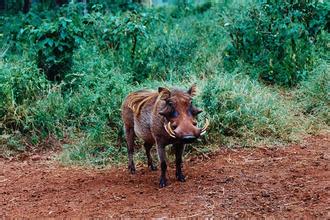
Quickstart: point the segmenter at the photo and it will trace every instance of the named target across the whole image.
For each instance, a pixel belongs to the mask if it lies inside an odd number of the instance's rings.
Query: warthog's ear
[[[160,93],[160,98],[164,100],[168,99],[169,97],[170,99],[171,94],[170,90],[166,88],[162,87],[159,87],[158,89],[159,95]]]
[[[196,84],[193,84],[189,89],[187,92],[190,96],[195,96],[197,92],[197,89]]]

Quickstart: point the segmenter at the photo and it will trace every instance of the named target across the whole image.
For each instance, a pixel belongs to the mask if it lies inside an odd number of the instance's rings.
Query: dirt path
[[[237,150],[223,149],[208,160],[196,159],[185,162],[185,170],[188,178],[186,183],[175,182],[173,166],[169,171],[170,186],[163,189],[158,189],[158,172],[149,172],[146,167],[138,167],[138,173],[134,176],[129,175],[125,168],[117,168],[97,170],[62,167],[53,161],[42,160],[34,161],[30,159],[22,162],[0,159],[0,218],[7,217],[155,217],[205,217],[209,216],[226,217],[279,217],[283,218],[303,216],[308,218],[313,217],[330,218],[330,145],[328,136],[322,136],[307,139],[304,145],[272,149],[243,149]]]

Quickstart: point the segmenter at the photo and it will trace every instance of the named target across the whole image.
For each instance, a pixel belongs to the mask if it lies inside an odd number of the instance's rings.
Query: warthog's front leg
[[[161,144],[157,144],[157,149],[160,163],[161,171],[160,181],[159,185],[161,189],[167,185],[166,172],[167,169],[166,158],[165,146]]]
[[[185,177],[182,172],[182,157],[184,149],[184,144],[174,144],[175,151],[176,157],[176,161],[175,159],[176,165],[176,176],[177,180],[181,182],[185,182]]]

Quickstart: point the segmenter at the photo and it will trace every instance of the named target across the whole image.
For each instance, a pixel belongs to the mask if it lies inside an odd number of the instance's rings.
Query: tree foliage
[[[329,9],[329,4],[322,3],[318,0],[304,1],[281,0],[281,1],[266,0],[262,1],[258,4],[252,4],[247,10],[235,11],[233,16],[227,15],[225,26],[230,36],[231,42],[226,51],[226,58],[229,65],[234,65],[231,61],[241,59],[257,68],[256,74],[259,78],[268,83],[276,83],[282,85],[293,86],[303,79],[307,78],[307,73],[310,69],[314,61],[313,58],[314,44],[318,39],[320,32],[326,28],[326,24],[329,19],[330,14]]]

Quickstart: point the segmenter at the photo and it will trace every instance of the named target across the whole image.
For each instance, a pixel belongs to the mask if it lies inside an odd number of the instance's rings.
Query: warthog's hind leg
[[[132,127],[125,127],[126,134],[126,138],[128,150],[128,167],[129,171],[131,174],[135,174],[136,172],[136,170],[135,165],[133,160],[135,144],[134,139],[135,139],[135,135],[134,128]]]
[[[150,170],[154,171],[157,170],[157,166],[155,165],[154,165],[151,154],[150,152],[153,145],[154,144],[144,143],[145,151],[146,149],[146,154],[148,162],[148,166]]]

